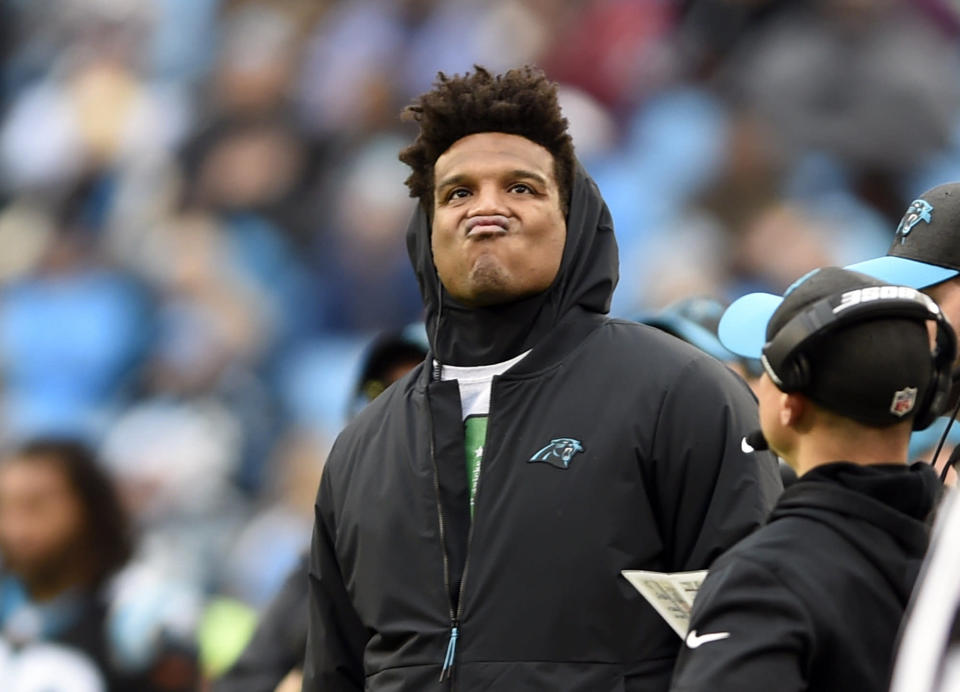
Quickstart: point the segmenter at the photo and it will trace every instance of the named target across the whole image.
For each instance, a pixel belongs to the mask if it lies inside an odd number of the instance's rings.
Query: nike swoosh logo
[[[704,644],[725,639],[731,636],[729,632],[723,632],[700,635],[697,634],[696,630],[691,630],[688,634],[685,640],[686,646],[692,649],[694,649]]]
[[[741,449],[743,452],[748,454],[756,451],[752,445],[748,442],[746,436],[744,436],[741,441]]]

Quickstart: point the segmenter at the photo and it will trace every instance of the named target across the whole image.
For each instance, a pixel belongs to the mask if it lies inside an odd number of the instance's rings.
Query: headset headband
[[[939,306],[928,296],[915,289],[903,286],[882,286],[855,289],[823,298],[802,310],[787,322],[764,347],[761,360],[767,373],[779,387],[783,384],[781,373],[783,364],[787,363],[803,345],[842,324],[847,326],[879,316],[885,319],[908,318],[924,321],[933,320],[941,323],[943,319]],[[937,348],[942,349],[938,331]]]

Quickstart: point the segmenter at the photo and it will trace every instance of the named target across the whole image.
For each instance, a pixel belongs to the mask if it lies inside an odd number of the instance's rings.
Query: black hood
[[[911,465],[897,464],[863,466],[845,462],[837,462],[818,467],[808,472],[784,492],[770,516],[770,523],[788,516],[802,516],[828,525],[844,536],[870,560],[904,599],[908,598],[928,545],[929,535],[929,519],[939,500],[942,488],[936,474],[928,464],[919,461]]]
[[[417,206],[407,231],[407,247],[425,304],[427,331],[433,355],[443,363],[470,366],[501,362],[532,348],[552,330],[566,314],[578,306],[588,312],[604,314],[608,312],[613,291],[618,279],[618,254],[611,216],[594,182],[578,163],[576,168],[567,221],[567,234],[560,268],[552,285],[543,293],[511,303],[480,308],[469,308],[459,303],[441,288],[432,257],[429,220],[421,205]]]

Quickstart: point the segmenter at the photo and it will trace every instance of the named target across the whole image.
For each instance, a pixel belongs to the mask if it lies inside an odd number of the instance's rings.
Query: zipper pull
[[[459,635],[459,628],[455,621],[451,628],[449,641],[440,677],[441,683],[444,679],[452,676],[452,671],[455,655],[457,642]]]

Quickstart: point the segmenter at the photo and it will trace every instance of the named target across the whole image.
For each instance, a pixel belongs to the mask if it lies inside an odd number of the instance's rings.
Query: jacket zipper
[[[446,655],[441,673],[440,680],[450,679],[452,684],[453,665],[455,661],[456,649],[460,633],[459,631],[463,605],[465,588],[469,570],[474,520],[472,520],[468,532],[468,539],[463,571],[458,591],[457,606],[455,614],[451,606],[451,626]],[[445,544],[444,545],[444,555],[445,569],[448,565]],[[476,498],[479,494],[479,481],[475,493]],[[444,580],[449,584],[449,576]],[[449,595],[449,585],[447,591]]]
[[[431,457],[434,468],[434,485],[438,516],[439,529],[443,558],[445,591],[447,595],[450,620],[450,632],[445,656],[439,680],[450,679],[452,688],[453,682],[452,678],[457,646],[460,634],[460,623],[464,599],[465,586],[469,572],[472,540],[476,518],[475,512],[470,522],[465,559],[458,592],[456,612],[450,600],[449,559],[447,553],[445,539],[445,522],[440,498],[439,483],[439,471],[435,454],[434,430],[430,430]],[[483,475],[481,471],[474,494],[475,508],[478,501]],[[433,424],[431,415],[431,428]]]
[[[455,655],[457,641],[459,634],[458,613],[454,611],[453,605],[450,599],[450,582],[449,561],[445,541],[446,527],[442,505],[440,500],[439,475],[435,452],[435,442],[433,438],[434,431],[430,430],[430,451],[434,469],[434,485],[440,540],[443,562],[444,591],[448,604],[448,612],[450,624],[450,637],[440,677],[441,682],[450,676]],[[460,591],[462,592],[462,578]],[[432,426],[432,413],[431,415],[431,428]],[[459,611],[459,602],[457,610]]]
[[[453,620],[449,639],[445,657],[439,680],[442,682],[448,678],[452,681],[452,671],[456,650],[457,641],[459,636],[459,628],[456,623],[456,620]]]
[[[450,581],[449,558],[445,542],[446,526],[442,505],[440,500],[439,473],[435,450],[435,432],[433,428],[433,419],[429,397],[430,392],[426,391],[427,401],[428,418],[430,423],[429,438],[431,460],[433,465],[433,476],[438,522],[440,544],[443,561],[443,569],[444,591],[448,605],[448,613],[450,625],[450,634],[439,680],[450,679],[452,685],[452,669],[456,652],[456,647],[459,636],[459,614],[463,589],[463,574],[460,585],[457,610],[455,612],[450,596]],[[469,553],[469,536],[468,538],[468,555]]]

